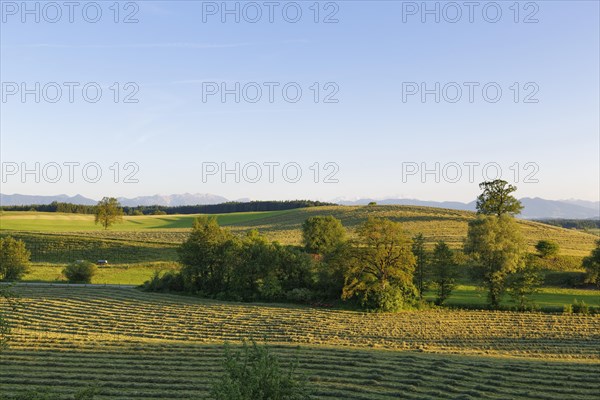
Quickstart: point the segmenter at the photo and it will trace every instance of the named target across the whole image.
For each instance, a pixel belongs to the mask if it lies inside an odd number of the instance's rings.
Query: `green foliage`
[[[7,311],[14,310],[14,302],[13,304],[14,293],[10,289],[10,287],[4,285],[0,287],[0,305],[3,305],[0,308],[0,352],[7,347],[10,338],[11,326],[7,319]],[[4,302],[9,307],[4,307]]]
[[[590,308],[588,304],[583,301],[583,300],[579,301],[575,299],[572,307],[573,313],[586,315],[590,314]]]
[[[422,299],[424,294],[428,287],[428,260],[427,253],[425,249],[425,239],[422,233],[420,233],[413,237],[412,250],[416,260],[414,277],[415,285],[418,291],[420,299]]]
[[[311,289],[305,288],[296,288],[291,290],[286,293],[286,300],[297,303],[308,303],[315,299],[315,293]]]
[[[241,351],[234,352],[226,343],[225,350],[224,375],[213,385],[209,399],[219,400],[301,400],[310,399],[305,380],[296,373],[297,361],[287,368],[283,368],[278,358],[272,354],[266,345],[260,346],[253,342],[251,346],[244,342]]]
[[[536,265],[528,260],[521,268],[507,277],[507,284],[508,291],[511,297],[516,304],[518,310],[525,310],[534,308],[535,305],[530,296],[538,291],[544,280],[542,273]],[[530,259],[534,257],[529,257]]]
[[[88,284],[91,283],[93,276],[97,273],[97,268],[95,264],[91,262],[82,260],[78,260],[67,265],[62,272],[67,279],[70,283],[84,283]]]
[[[488,302],[491,307],[498,308],[503,294],[505,290],[506,280],[509,275],[520,270],[523,266],[524,242],[520,232],[519,227],[514,218],[507,215],[496,216],[492,215],[481,215],[476,219],[470,222],[464,249],[466,254],[470,255],[474,264],[475,276],[482,282],[488,293]]]
[[[172,292],[184,291],[184,282],[182,276],[179,272],[173,271],[167,271],[161,274],[160,270],[155,272],[150,280],[145,282],[142,286],[143,289],[149,291],[163,292],[167,292],[174,291]]]
[[[110,197],[105,197],[99,201],[95,209],[95,222],[96,224],[100,223],[104,228],[105,230],[109,227],[115,223],[122,222],[123,210],[120,204],[116,198]]]
[[[107,259],[113,264],[164,261],[173,261],[177,260],[176,244],[170,243],[158,242],[150,236],[150,240],[140,240],[138,234],[120,233],[119,239],[97,237],[81,233],[62,234],[58,233],[54,234],[33,232],[10,233],[15,239],[22,240],[31,254],[31,262],[45,262],[66,264],[77,259],[85,259],[90,260]],[[98,235],[104,235],[107,231],[100,231]],[[1,230],[0,237],[5,237]],[[112,234],[116,233],[108,231]]]
[[[220,227],[215,217],[200,216],[195,219],[189,238],[179,248],[180,261],[183,266],[181,271],[186,289],[193,292],[204,292],[214,294],[219,292],[233,262],[232,248],[236,245],[232,241],[233,237],[229,231]]]
[[[15,281],[20,280],[27,271],[29,266],[30,253],[27,249],[24,242],[20,240],[15,240],[12,236],[0,237],[0,281]]]
[[[340,299],[342,295],[346,273],[351,255],[352,248],[351,243],[346,242],[325,256],[319,256],[315,258],[316,278],[315,289],[322,297],[330,299]]]
[[[546,271],[544,274],[544,280],[543,284],[546,286],[557,287],[574,288],[583,286],[585,282],[585,272],[565,271]]]
[[[538,252],[540,257],[545,258],[554,257],[558,255],[560,250],[559,246],[556,242],[545,240],[539,240],[535,247]]]
[[[600,239],[596,243],[596,248],[592,250],[590,256],[584,258],[582,265],[586,271],[586,282],[594,284],[600,288]]]
[[[444,241],[440,241],[436,245],[432,254],[431,269],[432,280],[436,287],[437,296],[436,299],[436,304],[441,305],[447,300],[456,286],[456,281],[459,276],[458,265],[452,251]]]
[[[476,208],[478,213],[486,215],[491,215],[500,216],[506,214],[513,215],[513,216],[520,213],[523,207],[520,202],[520,201],[510,194],[517,190],[516,186],[510,185],[506,181],[498,179],[490,182],[482,182],[479,186],[483,193],[478,196],[476,204]]]
[[[329,254],[346,241],[346,232],[340,220],[330,215],[327,216],[316,216],[306,219],[302,226],[302,232],[303,242],[307,252],[319,254]]]
[[[561,255],[550,256],[545,258],[538,256],[531,258],[530,262],[535,264],[539,269],[550,271],[576,271],[582,269],[582,257],[569,256]]]
[[[196,219],[193,229],[188,238],[179,249],[180,260],[182,267],[180,275],[169,273],[162,276],[156,275],[143,286],[148,290],[183,290],[205,296],[225,299],[251,301],[258,300],[281,300],[287,297],[287,293],[295,289],[310,288],[313,284],[314,267],[311,257],[299,249],[270,242],[256,231],[250,231],[241,239],[233,235],[227,230],[220,227],[214,217],[201,216]]]
[[[392,311],[410,306],[418,295],[413,280],[415,258],[411,250],[411,240],[404,234],[401,224],[385,219],[371,217],[357,229],[358,239],[351,251],[342,295],[342,299],[349,299],[356,296],[366,308],[376,311]]]

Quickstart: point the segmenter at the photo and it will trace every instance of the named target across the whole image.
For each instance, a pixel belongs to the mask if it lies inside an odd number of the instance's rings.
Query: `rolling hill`
[[[273,240],[277,240],[285,244],[299,244],[301,240],[301,225],[309,216],[330,215],[339,218],[351,234],[356,226],[370,216],[385,217],[402,223],[409,235],[423,233],[430,245],[442,239],[455,248],[461,247],[467,231],[468,221],[476,217],[473,212],[439,208],[410,206],[380,205],[382,206],[339,206],[315,207],[283,211],[222,214],[216,216],[220,224],[229,227],[234,233],[242,233],[255,228]],[[9,231],[17,231],[22,234],[34,232],[39,232],[111,240],[124,240],[135,242],[179,243],[184,240],[195,216],[191,215],[124,216],[124,223],[112,227],[106,231],[95,225],[92,215],[49,213],[23,212],[4,212],[0,217],[0,229],[5,235]],[[590,254],[597,236],[590,234],[525,220],[518,220],[526,239],[532,249],[537,241],[543,239],[555,241],[561,246],[561,254],[580,257]]]

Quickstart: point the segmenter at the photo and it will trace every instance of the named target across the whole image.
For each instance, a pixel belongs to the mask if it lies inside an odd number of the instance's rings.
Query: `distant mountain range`
[[[155,205],[166,206],[203,205],[223,203],[229,201],[224,197],[211,194],[194,194],[186,193],[184,194],[162,195],[144,196],[136,197],[131,199],[122,197],[118,198],[119,202],[124,206],[151,206]]]
[[[152,206],[154,205],[167,206],[198,205],[215,204],[223,203],[229,200],[221,196],[209,194],[194,194],[186,193],[184,194],[142,196],[131,198],[118,197],[118,199],[122,206]],[[71,197],[66,195],[47,196],[25,195],[18,194],[6,195],[0,193],[0,205],[4,206],[19,205],[26,205],[49,204],[54,201],[77,204],[88,205],[93,205],[97,204],[98,200],[87,198],[80,195],[76,195]]]
[[[548,200],[540,198],[526,198],[519,199],[524,207],[519,217],[526,219],[549,219],[553,218],[576,219],[600,219],[600,202],[596,202],[572,199],[568,200]],[[348,205],[365,205],[374,200],[377,204],[396,205],[411,205],[455,209],[460,210],[475,211],[476,207],[476,200],[468,203],[446,201],[442,202],[430,201],[425,201],[414,199],[386,199],[382,200],[364,199],[353,201],[335,201],[339,204]]]
[[[525,208],[519,217],[527,219],[559,218],[572,219],[600,219],[600,202],[587,201],[575,199],[561,200],[548,200],[540,198],[522,198],[521,201]],[[212,194],[194,194],[187,193],[183,194],[143,196],[132,198],[119,198],[120,203],[124,206],[135,206],[139,205],[150,206],[154,205],[171,206],[217,204],[230,201],[224,197]],[[80,195],[70,196],[64,195],[44,196],[13,194],[13,195],[0,194],[0,206],[20,205],[48,204],[54,201],[87,205],[95,205],[98,201]],[[413,205],[475,211],[475,201],[467,203],[448,201],[441,202],[412,199],[386,199],[382,200],[366,199],[355,200],[357,201],[339,200],[334,202],[344,205],[365,205],[372,201],[382,204],[391,205]],[[241,199],[237,201],[250,201],[250,199]]]

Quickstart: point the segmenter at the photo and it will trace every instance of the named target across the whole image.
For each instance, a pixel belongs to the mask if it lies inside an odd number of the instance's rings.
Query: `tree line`
[[[559,249],[555,243],[541,239],[536,246],[537,254],[528,254],[520,228],[514,217],[523,208],[512,194],[517,188],[501,180],[481,183],[482,192],[477,200],[477,217],[469,222],[467,235],[462,250],[453,250],[443,241],[438,242],[431,251],[425,247],[426,238],[419,234],[412,238],[407,236],[401,223],[389,219],[371,217],[358,226],[355,237],[348,238],[342,222],[332,216],[316,216],[308,218],[302,225],[302,246],[287,246],[272,242],[254,230],[240,237],[219,226],[215,217],[204,215],[197,218],[187,239],[178,250],[181,267],[179,271],[157,274],[145,284],[146,289],[186,292],[210,298],[249,301],[287,301],[329,304],[340,300],[352,303],[369,310],[391,311],[422,306],[426,290],[435,290],[435,303],[442,306],[450,296],[463,272],[467,270],[486,292],[489,307],[499,308],[504,295],[509,294],[520,309],[531,307],[530,297],[542,283],[541,269],[557,257]],[[18,280],[26,273],[29,254],[23,242],[7,237],[0,239],[0,280]],[[97,206],[96,221],[106,228],[122,218],[122,210],[115,198],[105,198]],[[600,240],[591,255],[583,260],[588,283],[600,285]],[[68,266],[63,273],[71,280],[89,281],[94,272],[88,263],[77,262]]]
[[[291,200],[289,201],[261,201],[239,202],[227,202],[218,204],[202,205],[170,206],[151,205],[149,206],[123,206],[119,205],[125,215],[144,215],[167,214],[214,214],[244,212],[278,211],[310,207],[327,206],[336,205],[332,203],[308,200]],[[51,212],[86,214],[96,214],[98,205],[85,205],[60,202],[55,201],[49,204],[41,205],[3,206],[1,210],[8,211],[28,211]]]
[[[437,305],[443,305],[455,288],[461,271],[469,271],[472,278],[478,281],[487,294],[488,306],[498,309],[503,298],[508,292],[521,310],[531,306],[530,297],[542,283],[539,259],[555,256],[558,252],[557,244],[542,240],[537,244],[538,255],[527,254],[525,242],[515,217],[523,207],[512,194],[517,188],[501,180],[481,183],[482,194],[477,198],[477,217],[469,223],[467,237],[462,250],[453,250],[443,241],[436,243],[432,251],[427,251],[422,233],[412,238],[406,235],[401,223],[384,218],[370,217],[356,229],[356,237],[349,240],[341,221],[331,216],[314,216],[306,220],[302,227],[303,246],[282,246],[253,231],[240,238],[218,225],[215,218],[203,216],[196,219],[191,234],[178,251],[182,270],[155,276],[145,284],[146,289],[182,291],[213,298],[249,301],[259,300],[278,301],[350,301],[368,310],[391,311],[422,306],[426,290],[435,289]],[[584,262],[590,282],[597,284],[600,250],[596,249]]]

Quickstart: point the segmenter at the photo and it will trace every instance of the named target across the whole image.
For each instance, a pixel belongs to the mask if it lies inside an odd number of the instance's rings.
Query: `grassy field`
[[[151,278],[156,271],[162,272],[179,268],[175,262],[155,262],[153,263],[112,265],[106,267],[98,268],[97,273],[92,280],[92,284],[107,284],[140,285]],[[567,304],[572,304],[576,300],[582,301],[591,306],[600,307],[600,293],[594,290],[562,288],[541,288],[539,293],[533,294],[531,298],[539,308],[559,311]],[[446,303],[451,306],[462,306],[466,307],[486,305],[486,294],[474,285],[458,285]],[[66,279],[61,272],[65,265],[38,263],[33,265],[23,279],[24,282],[43,282],[66,283]],[[514,306],[508,294],[501,305],[508,307]],[[434,291],[429,291],[426,298],[433,301],[435,297]]]
[[[177,257],[176,249],[179,244],[173,243],[143,240],[103,238],[84,235],[77,233],[59,234],[19,231],[10,231],[4,230],[0,232],[0,236],[10,235],[16,239],[23,240],[31,254],[31,262],[60,263],[65,264],[81,259],[95,261],[101,259],[107,259],[112,264],[121,264],[150,263],[158,261],[175,261]]]
[[[318,215],[332,215],[340,219],[351,235],[355,227],[369,216],[385,217],[401,222],[410,236],[423,232],[429,246],[440,240],[445,240],[453,248],[461,247],[467,231],[467,223],[476,215],[471,212],[425,207],[401,206],[332,206],[307,208],[284,211],[228,214],[216,215],[222,226],[227,226],[234,232],[242,233],[254,228],[271,238],[285,244],[299,244],[301,240],[301,225],[308,217]],[[39,232],[54,233],[53,240],[59,240],[57,233],[73,237],[101,240],[117,240],[132,243],[169,243],[173,244],[182,243],[196,215],[145,216],[125,217],[124,223],[113,226],[107,232],[93,224],[93,216],[72,214],[25,212],[4,212],[0,217],[0,232],[25,235]],[[561,254],[577,257],[589,255],[597,236],[579,231],[571,230],[530,221],[521,220],[520,224],[531,251],[536,242],[542,239],[556,241],[561,246]]]
[[[553,288],[541,288],[539,292],[531,295],[531,299],[539,308],[544,309],[562,310],[563,306],[569,304],[573,304],[575,300],[582,301],[591,306],[600,307],[600,294],[597,290]],[[446,304],[452,306],[485,306],[487,299],[485,292],[473,285],[459,285],[452,293]],[[515,306],[513,302],[507,294],[501,304],[507,307]],[[425,297],[429,300],[435,300],[435,294],[433,291],[429,291]]]
[[[131,264],[120,264],[103,267],[98,268],[92,280],[92,284],[110,284],[133,285],[139,285],[150,279],[156,272],[162,272],[179,268],[176,262],[154,262],[153,263]],[[21,279],[25,282],[44,282],[67,283],[66,279],[62,274],[65,265],[59,264],[35,263],[30,267],[29,272]]]
[[[102,230],[101,226],[95,224],[93,215],[62,213],[30,212],[22,212],[8,211],[0,214],[0,229],[11,230],[16,230],[52,232],[95,231]],[[109,230],[126,232],[146,230],[190,229],[196,215],[144,215],[142,216],[123,216],[123,223],[116,224]],[[255,220],[286,213],[288,211],[275,211],[273,212],[253,212],[222,214],[215,215],[221,225],[241,224]]]
[[[477,311],[426,311],[395,314],[369,314],[292,306],[222,303],[181,296],[143,293],[133,289],[96,288],[19,287],[20,302],[14,322],[18,325],[10,348],[0,356],[0,392],[18,393],[28,389],[48,389],[65,394],[95,381],[100,388],[100,399],[202,399],[221,368],[222,342],[238,343],[243,338],[265,339],[284,360],[299,359],[299,371],[308,377],[310,390],[317,398],[338,399],[591,399],[600,391],[598,347],[600,343],[600,316],[562,315]]]

